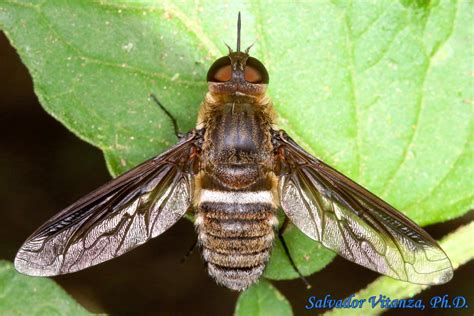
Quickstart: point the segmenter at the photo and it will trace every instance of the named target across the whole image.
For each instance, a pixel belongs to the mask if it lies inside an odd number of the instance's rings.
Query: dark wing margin
[[[280,204],[287,216],[303,233],[349,260],[375,271],[393,278],[419,284],[440,284],[448,282],[454,276],[451,263],[446,254],[432,237],[407,217],[388,204],[348,178],[306,152],[282,131],[273,131],[273,139],[276,155],[275,169],[279,179]]]
[[[162,154],[141,164],[85,196],[50,219],[28,238],[17,253],[15,260],[15,268],[23,274],[38,276],[49,276],[75,272],[119,256],[167,230],[183,216],[191,205],[193,188],[192,173],[197,161],[196,155],[201,136],[199,131],[191,131],[174,146]]]

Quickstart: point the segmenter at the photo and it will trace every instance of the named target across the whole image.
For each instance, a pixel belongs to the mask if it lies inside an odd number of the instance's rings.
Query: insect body
[[[305,151],[281,130],[277,129],[272,105],[266,93],[269,76],[263,64],[245,52],[240,51],[240,19],[239,15],[237,51],[218,59],[211,67],[208,73],[209,90],[201,107],[196,128],[181,137],[178,143],[162,154],[138,166],[87,195],[49,220],[27,239],[16,256],[15,266],[18,271],[29,275],[48,276],[74,272],[116,257],[159,235],[173,225],[188,211],[194,214],[199,244],[210,275],[219,283],[233,290],[243,290],[259,279],[269,259],[274,240],[278,230],[277,209],[282,208],[288,220],[308,236],[347,259],[373,270],[400,280],[423,284],[437,284],[449,281],[453,273],[449,259],[440,247],[425,231],[385,202]]]
[[[276,181],[273,169],[273,151],[271,129],[273,122],[273,114],[271,105],[263,93],[267,82],[249,84],[245,80],[245,65],[248,55],[241,52],[231,53],[223,65],[210,72],[210,92],[207,96],[198,119],[198,127],[206,130],[201,154],[202,170],[196,179],[199,189],[195,195],[196,215],[196,226],[199,233],[199,243],[202,247],[203,258],[207,261],[209,273],[219,282],[230,288],[239,290],[247,287],[258,279],[262,273],[269,258],[274,238],[274,232],[278,223],[276,216]],[[227,67],[231,67],[233,76],[231,85],[227,81],[219,82],[219,71]],[[258,65],[255,71],[264,72],[263,65]]]

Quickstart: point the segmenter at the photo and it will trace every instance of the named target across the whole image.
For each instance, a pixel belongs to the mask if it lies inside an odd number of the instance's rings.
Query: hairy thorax
[[[243,189],[255,183],[270,167],[272,156],[272,150],[270,128],[273,123],[271,105],[265,102],[265,99],[259,99],[242,96],[227,100],[223,98],[219,99],[206,98],[202,111],[204,115],[200,116],[211,118],[202,122],[206,130],[203,152],[205,153],[202,159],[205,170],[211,174],[224,186],[230,189]]]

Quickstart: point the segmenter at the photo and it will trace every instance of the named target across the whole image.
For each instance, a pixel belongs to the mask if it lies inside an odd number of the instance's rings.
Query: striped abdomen
[[[198,239],[204,259],[207,263],[209,273],[218,283],[235,290],[244,290],[260,278],[269,259],[275,234],[274,230],[278,223],[275,213],[271,190],[246,191],[234,191],[214,188],[202,188],[198,205],[195,224],[198,231]]]

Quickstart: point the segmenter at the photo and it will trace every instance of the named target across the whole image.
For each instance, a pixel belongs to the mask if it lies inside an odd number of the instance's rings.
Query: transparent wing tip
[[[14,266],[17,271],[25,275],[46,277],[47,276],[53,276],[58,274],[56,267],[56,265],[52,265],[44,266],[35,262],[30,258],[29,253],[23,250],[19,250],[15,258],[14,262]]]
[[[405,265],[407,273],[407,281],[413,283],[427,285],[434,285],[443,284],[449,282],[453,277],[453,269],[450,260],[446,257],[442,260],[438,261],[438,264],[434,265],[426,265],[423,267],[420,265],[418,265],[418,272],[413,265],[407,264]]]

